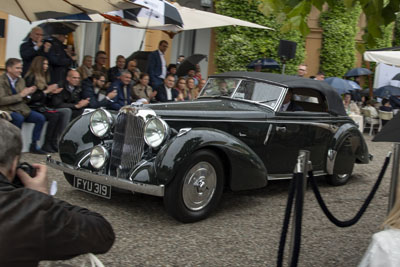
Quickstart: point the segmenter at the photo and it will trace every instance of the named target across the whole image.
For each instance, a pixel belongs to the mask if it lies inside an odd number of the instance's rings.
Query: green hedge
[[[392,45],[395,46],[400,46],[400,14],[397,14],[396,19],[394,26],[393,40]]]
[[[239,0],[234,1],[228,0],[215,0],[215,5],[216,13],[252,22],[276,29],[275,31],[243,27],[232,27],[234,26],[216,28],[217,44],[217,50],[215,56],[215,62],[217,66],[217,71],[222,72],[236,70],[246,70],[246,66],[253,60],[266,57],[274,59],[280,63],[277,53],[280,39],[288,40],[297,42],[297,49],[295,59],[288,61],[286,67],[286,73],[293,74],[297,72],[297,65],[304,61],[305,55],[305,41],[301,34],[295,31],[283,34],[279,32],[280,26],[274,17],[266,17],[259,11],[258,7],[260,3],[259,1]]]
[[[359,29],[357,25],[361,13],[361,9],[358,5],[351,10],[349,12],[344,5],[343,0],[338,0],[328,7],[330,8],[325,12],[321,13],[320,20],[320,25],[323,30],[322,37],[323,37],[320,58],[320,69],[324,71],[326,76],[334,77],[333,76],[341,77],[350,69],[354,67],[356,60],[356,51],[355,38]]]

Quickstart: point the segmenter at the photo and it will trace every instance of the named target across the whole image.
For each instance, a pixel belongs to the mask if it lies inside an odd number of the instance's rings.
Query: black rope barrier
[[[279,245],[277,261],[277,267],[282,267],[284,251],[286,240],[290,219],[293,203],[295,190],[296,188],[295,184],[297,183],[298,178],[296,173],[294,173],[291,181],[289,186],[289,190],[285,212],[283,226],[281,232],[280,242]]]
[[[304,180],[303,173],[294,173],[289,186],[289,190],[282,229],[278,252],[277,267],[282,267],[287,234],[290,222],[291,214],[293,207],[293,201],[295,201],[295,210],[296,212],[294,218],[295,222],[294,233],[294,237],[292,251],[292,258],[290,262],[290,267],[297,267],[300,252],[301,240],[302,222],[304,195],[303,187],[304,185]],[[310,182],[317,201],[324,213],[332,223],[339,227],[348,227],[357,223],[368,207],[380,185],[387,168],[390,161],[390,153],[385,160],[377,180],[368,196],[358,212],[352,219],[345,221],[340,221],[330,212],[323,199],[314,178],[312,169],[308,173]]]
[[[352,219],[346,221],[342,221],[338,219],[330,212],[323,199],[321,195],[316,182],[313,175],[313,171],[309,171],[309,176],[312,188],[314,192],[316,198],[320,206],[324,213],[332,223],[339,227],[348,227],[353,225],[357,223],[368,207],[376,192],[382,180],[390,160],[390,155],[386,157],[386,158],[377,180],[368,196],[358,212]]]

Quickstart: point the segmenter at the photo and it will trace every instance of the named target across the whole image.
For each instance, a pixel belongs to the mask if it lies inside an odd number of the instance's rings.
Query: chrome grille
[[[115,125],[114,132],[114,136],[111,153],[110,164],[110,174],[122,178],[128,178],[131,170],[141,159],[143,155],[145,142],[144,141],[144,129],[145,123],[142,117],[136,116],[137,112],[136,108],[132,107],[123,107],[118,115]]]

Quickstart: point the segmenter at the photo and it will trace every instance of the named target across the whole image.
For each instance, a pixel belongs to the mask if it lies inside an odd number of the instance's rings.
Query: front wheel
[[[354,162],[349,173],[342,174],[338,174],[326,175],[326,180],[328,184],[335,186],[340,186],[346,184],[350,178],[351,175],[354,167]]]
[[[222,164],[220,158],[212,151],[204,149],[197,151],[188,158],[185,163],[171,182],[165,189],[164,204],[168,213],[181,222],[186,223],[195,222],[207,218],[212,211],[216,208],[222,195],[224,184],[224,173]]]

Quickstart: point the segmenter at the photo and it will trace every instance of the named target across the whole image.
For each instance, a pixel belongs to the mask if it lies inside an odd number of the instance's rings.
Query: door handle
[[[277,132],[280,132],[285,133],[287,129],[286,128],[285,126],[277,126],[276,129]]]

